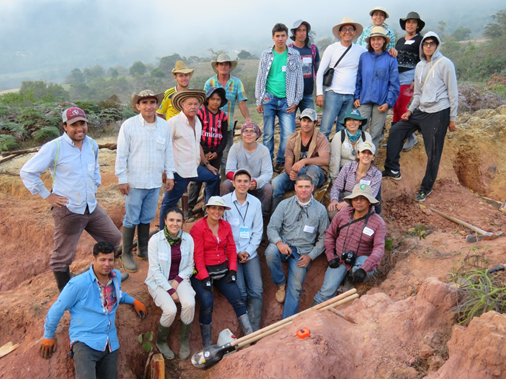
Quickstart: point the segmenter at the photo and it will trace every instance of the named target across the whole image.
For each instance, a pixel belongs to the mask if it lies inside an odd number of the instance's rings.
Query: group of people
[[[95,372],[115,378],[118,344],[114,322],[118,303],[132,303],[139,318],[146,317],[147,307],[121,290],[121,284],[129,275],[113,269],[114,259],[120,252],[125,269],[132,274],[139,270],[133,256],[134,238],[137,229],[137,258],[149,260],[149,271],[145,283],[154,302],[162,311],[155,344],[168,360],[176,356],[167,343],[180,302],[179,358],[186,359],[190,356],[189,335],[194,316],[196,297],[200,305],[199,321],[204,349],[212,344],[213,291],[218,289],[232,306],[244,335],[260,329],[263,301],[263,286],[258,249],[263,238],[268,240],[265,256],[278,303],[284,303],[283,318],[297,314],[305,276],[313,260],[324,252],[329,263],[321,289],[314,298],[314,305],[334,297],[346,277],[358,284],[375,274],[384,252],[386,228],[381,216],[381,178],[400,179],[399,154],[416,144],[415,130],[422,133],[428,157],[427,170],[416,200],[423,201],[431,192],[437,173],[447,128],[454,132],[458,101],[454,65],[439,52],[441,41],[433,31],[421,36],[424,23],[415,11],[400,19],[400,25],[407,35],[398,41],[385,22],[389,15],[383,7],[371,9],[372,24],[366,28],[346,17],[331,30],[338,41],[326,48],[320,61],[319,50],[311,40],[310,23],[298,19],[290,30],[293,43],[288,45],[288,27],[277,23],[272,30],[273,46],[261,54],[255,92],[257,111],[264,115],[263,144],[257,142],[263,131],[250,120],[243,83],[231,74],[238,62],[223,54],[211,63],[216,75],[207,80],[204,90],[189,89],[193,71],[179,60],[172,71],[177,84],[160,95],[148,89],[132,95],[131,108],[139,114],[126,120],[119,130],[115,171],[125,203],[122,234],[96,200],[96,192],[101,183],[97,143],[87,135],[87,118],[82,109],[73,106],[62,113],[64,135],[44,145],[21,169],[20,175],[27,188],[50,203],[55,224],[54,250],[49,263],[61,294],[47,316],[40,354],[49,358],[56,347],[55,330],[65,310],[71,312],[70,338],[78,377],[93,377]],[[97,241],[89,271],[72,279],[69,268],[83,229]],[[188,187],[190,212],[196,205],[202,182],[205,186],[205,216],[193,225],[189,233],[183,232],[184,216],[177,204]],[[391,107],[394,112],[383,173],[372,164],[383,137],[386,114]],[[328,181],[333,181],[327,209],[313,197],[314,190]],[[234,144],[234,111],[236,102],[244,119],[240,141]],[[159,231],[150,236],[162,185],[165,190],[159,214]],[[275,159],[273,136],[276,115],[279,121],[281,139]],[[52,192],[45,188],[40,176],[49,167],[52,177]],[[314,87],[317,105],[323,108],[320,130],[314,104]],[[296,110],[300,110],[300,131],[295,131]],[[288,276],[283,273],[282,263],[288,263]],[[284,200],[287,191],[295,190],[295,195]],[[329,141],[334,123],[337,131]]]

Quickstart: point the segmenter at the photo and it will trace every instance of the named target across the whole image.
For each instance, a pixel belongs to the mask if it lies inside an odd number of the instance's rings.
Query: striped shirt
[[[167,121],[179,113],[173,106],[171,100],[173,96],[177,91],[177,87],[175,87],[167,89],[164,93],[164,97],[157,111],[157,114],[164,115]]]
[[[302,70],[302,62],[299,53],[294,49],[288,46],[288,55],[286,67],[286,93],[287,105],[289,107],[300,102],[303,96],[304,88],[304,84]],[[260,60],[255,89],[256,105],[262,105],[266,96],[266,92],[267,80],[270,69],[274,59],[273,48],[269,48],[263,52]]]
[[[242,81],[235,77],[231,76],[224,87],[221,84],[218,79],[217,75],[210,78],[206,81],[204,88],[205,93],[211,88],[223,88],[225,89],[228,102],[221,110],[227,115],[230,121],[228,126],[228,130],[232,130],[233,126],[233,121],[235,106],[236,102],[247,101],[247,97]]]
[[[352,192],[353,188],[357,183],[357,171],[359,163],[356,161],[345,164],[333,184],[330,195],[331,201],[334,200],[343,201],[343,191]],[[381,184],[382,174],[375,166],[371,165],[365,176],[361,178],[359,182],[370,186],[371,188],[373,197],[377,196]]]
[[[145,189],[159,188],[162,184],[162,174],[165,173],[168,179],[173,179],[173,174],[175,168],[171,133],[167,122],[156,116],[155,123],[148,124],[140,114],[126,120],[122,125],[118,137],[115,173],[119,180],[119,184],[128,183],[132,188]]]
[[[184,178],[191,178],[199,176],[197,170],[200,163],[200,145],[202,130],[202,125],[198,117],[194,117],[195,123],[195,128],[191,127],[185,114],[182,112],[168,121],[171,132],[174,156],[176,170],[177,174]]]
[[[228,121],[228,117],[222,110],[218,110],[218,114],[215,114],[208,109],[207,106],[203,106],[198,111],[197,115],[202,124],[202,132],[201,143],[204,153],[213,152],[220,154],[223,152],[227,143],[227,133],[223,133],[227,130]]]

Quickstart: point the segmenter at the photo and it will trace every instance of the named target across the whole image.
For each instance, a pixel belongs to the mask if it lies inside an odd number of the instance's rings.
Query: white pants
[[[160,325],[167,327],[171,326],[175,318],[177,310],[176,304],[169,293],[159,286],[154,291],[148,286],[148,290],[152,297],[156,305],[162,309],[162,314],[160,320]],[[188,325],[192,323],[194,318],[195,304],[195,292],[193,289],[189,280],[183,280],[178,286],[176,291],[181,305],[181,320],[184,324]],[[169,281],[170,284],[173,281]]]

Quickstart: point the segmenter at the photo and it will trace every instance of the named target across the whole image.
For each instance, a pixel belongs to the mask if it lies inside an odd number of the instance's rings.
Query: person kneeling
[[[193,238],[182,230],[184,216],[182,211],[177,208],[169,209],[165,218],[165,227],[150,239],[148,247],[149,269],[145,283],[156,305],[162,309],[162,313],[159,324],[156,345],[166,359],[174,359],[175,355],[168,346],[167,339],[170,333],[170,328],[174,321],[177,310],[176,303],[181,303],[181,322],[179,339],[180,345],[179,357],[182,361],[190,356],[189,335],[194,316],[195,304],[195,292],[192,287],[190,281],[194,268],[194,243]]]
[[[313,305],[318,304],[330,299],[336,295],[339,287],[349,272],[354,283],[360,283],[366,281],[375,274],[376,268],[380,263],[384,253],[386,227],[382,218],[374,210],[374,206],[379,202],[373,197],[370,185],[358,183],[354,186],[352,194],[344,198],[351,206],[343,209],[334,217],[331,224],[325,233],[325,250],[329,265],[326,271],[324,282],[321,289],[315,296]]]

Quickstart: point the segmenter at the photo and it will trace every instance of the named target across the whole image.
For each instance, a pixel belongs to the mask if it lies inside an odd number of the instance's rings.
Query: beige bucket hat
[[[339,33],[340,28],[344,25],[349,24],[354,26],[356,30],[356,34],[354,39],[358,38],[362,33],[363,32],[363,28],[361,24],[355,22],[349,17],[344,17],[340,24],[337,25],[332,28],[332,32],[337,39],[341,40]]]
[[[226,205],[226,203],[222,197],[220,196],[214,196],[210,197],[205,207],[212,206],[220,206],[226,209],[226,210],[230,210],[231,209],[230,207]]]
[[[172,71],[173,75],[174,74],[180,73],[185,74],[189,73],[191,78],[192,74],[193,76],[194,71],[193,69],[189,69],[183,61],[177,61],[173,70]]]
[[[366,43],[369,43],[370,38],[379,36],[385,38],[386,42],[385,45],[387,45],[390,43],[390,39],[387,35],[387,33],[386,29],[380,26],[376,26],[371,29],[371,31],[370,36],[365,39]]]
[[[344,199],[350,206],[351,204],[351,200],[357,197],[362,196],[368,199],[368,200],[371,204],[372,205],[378,205],[379,201],[373,197],[372,192],[372,190],[370,186],[362,183],[359,183],[354,186],[351,195],[344,197]]]
[[[158,104],[160,104],[163,99],[164,95],[163,93],[157,94],[156,94],[152,91],[148,89],[141,91],[139,94],[133,93],[131,99],[131,106],[132,110],[136,113],[140,113],[136,106],[139,102],[141,99],[146,98],[152,97],[157,99]]]
[[[375,7],[369,12],[370,16],[372,16],[375,11],[381,11],[385,13],[385,19],[389,18],[389,15],[387,11],[384,7],[379,6]]]
[[[228,54],[220,54],[217,58],[216,60],[212,60],[211,63],[213,70],[218,74],[217,68],[216,67],[217,63],[221,63],[230,62],[231,66],[231,71],[235,69],[238,63],[237,61],[233,61]]]
[[[186,99],[191,98],[197,98],[202,106],[206,100],[206,92],[202,90],[192,89],[184,89],[186,90],[177,91],[173,96],[171,100],[173,106],[177,111],[182,112],[182,104]]]

